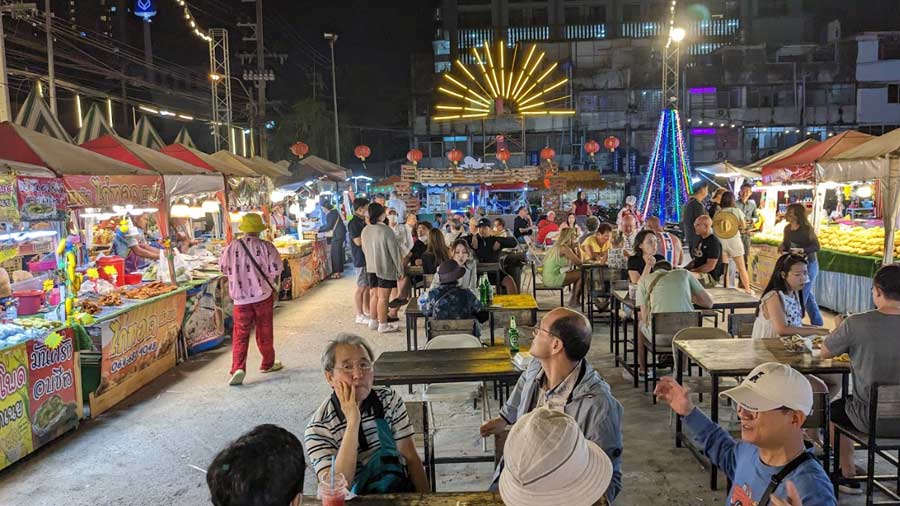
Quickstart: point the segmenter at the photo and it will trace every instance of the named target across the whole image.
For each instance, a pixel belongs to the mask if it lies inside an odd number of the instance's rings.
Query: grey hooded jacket
[[[611,505],[622,488],[621,466],[623,446],[621,428],[623,407],[613,396],[609,386],[586,360],[582,360],[577,383],[564,409],[565,413],[573,417],[576,421],[587,439],[597,444],[609,457],[613,466],[613,477],[605,495]],[[539,361],[535,359],[520,377],[512,393],[499,414],[511,425],[521,417],[533,410],[537,403],[537,398],[544,372]],[[496,469],[493,482],[496,487],[503,464],[502,460]]]

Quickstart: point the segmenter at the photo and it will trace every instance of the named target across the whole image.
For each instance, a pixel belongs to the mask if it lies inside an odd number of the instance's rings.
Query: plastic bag
[[[78,292],[78,297],[81,298],[91,294],[104,295],[115,292],[117,288],[106,280],[102,279],[93,280],[85,279]]]
[[[176,283],[186,282],[191,280],[191,270],[183,255],[176,249],[174,253],[173,261],[175,269],[175,275]],[[160,254],[157,278],[160,282],[167,283],[171,283],[171,277],[169,269],[169,263],[164,251],[161,249]]]

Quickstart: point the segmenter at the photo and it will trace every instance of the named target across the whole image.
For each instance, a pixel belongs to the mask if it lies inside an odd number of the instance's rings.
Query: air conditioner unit
[[[715,157],[716,155],[716,160],[725,160],[727,157],[726,152],[722,151],[717,151]]]
[[[717,113],[717,117],[725,117],[727,114],[727,110],[725,109],[718,109],[716,115]]]

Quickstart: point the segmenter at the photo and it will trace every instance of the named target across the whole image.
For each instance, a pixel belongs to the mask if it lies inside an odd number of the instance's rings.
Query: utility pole
[[[45,28],[47,40],[48,72],[50,108],[54,115],[57,115],[56,84],[55,79],[54,56],[54,52],[52,28],[52,14],[50,0],[45,0]]]
[[[331,50],[332,78],[334,118],[335,140],[335,146],[336,150],[335,155],[337,165],[341,165],[340,143],[338,115],[335,62],[334,51],[334,44],[338,38],[338,34],[326,33],[324,35],[325,39],[329,41]]]
[[[11,17],[16,18],[28,15],[33,15],[36,11],[36,3],[15,3],[17,4],[0,5],[0,121],[11,121],[12,117],[9,96],[9,84],[7,70],[3,23],[3,14],[10,13]]]
[[[258,96],[259,103],[257,109],[257,120],[259,121],[260,149],[260,155],[264,158],[268,158],[267,139],[265,124],[266,108],[266,81],[262,79],[258,81]],[[257,63],[257,70],[261,76],[265,75],[264,33],[263,30],[263,0],[256,0],[256,41]]]

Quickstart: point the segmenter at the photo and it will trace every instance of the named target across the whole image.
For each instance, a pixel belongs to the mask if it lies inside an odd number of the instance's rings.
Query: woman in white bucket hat
[[[611,481],[613,469],[611,461],[599,446],[584,437],[576,421],[567,414],[544,407],[535,410],[518,420],[509,433],[504,449],[505,465],[499,480],[499,488],[502,499],[507,506],[544,506],[550,504],[573,506],[589,506],[598,502],[604,495]]]

